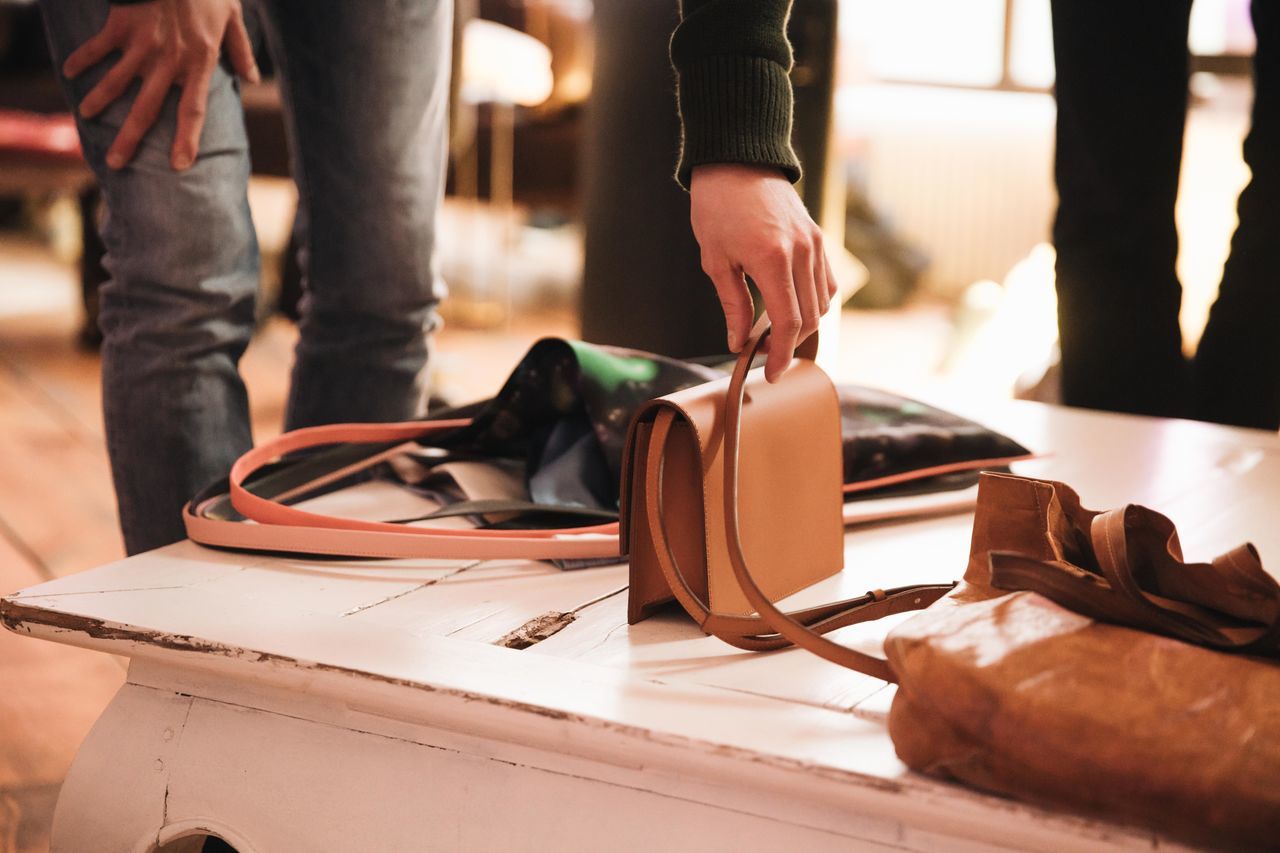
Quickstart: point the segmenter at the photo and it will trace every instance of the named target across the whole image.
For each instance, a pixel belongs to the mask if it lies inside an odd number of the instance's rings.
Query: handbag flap
[[[809,359],[794,359],[778,382],[768,384],[761,369],[752,370],[747,378],[741,418],[738,510],[744,553],[763,591],[775,602],[843,569],[842,460],[839,402],[828,376]],[[748,615],[754,612],[740,588],[728,559],[724,518],[724,409],[728,378],[670,394],[661,399],[681,413],[672,435],[685,423],[696,435],[703,497],[708,594],[711,607],[717,613]]]
[[[622,490],[620,496],[620,545],[629,565],[628,621],[633,624],[649,615],[653,609],[672,599],[673,592],[660,566],[655,549],[655,531],[649,529],[644,512],[646,480],[643,470],[650,451],[653,422],[659,410],[665,408],[681,412],[660,398],[649,402],[631,422],[622,469]],[[682,419],[664,443],[662,490],[666,519],[665,536],[674,559],[694,595],[704,602],[708,597],[705,561],[704,512],[699,451],[693,432]]]

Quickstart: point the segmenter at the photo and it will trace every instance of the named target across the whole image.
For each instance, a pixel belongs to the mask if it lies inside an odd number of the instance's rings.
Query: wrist
[[[790,184],[789,177],[783,169],[777,166],[727,162],[702,164],[694,167],[690,170],[689,187],[691,191],[699,183],[715,183],[749,181],[782,181]]]

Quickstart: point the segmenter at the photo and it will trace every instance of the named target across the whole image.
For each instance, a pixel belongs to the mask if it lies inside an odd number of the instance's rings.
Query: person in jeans
[[[100,291],[105,431],[127,552],[136,554],[183,538],[181,504],[228,469],[251,444],[247,396],[237,365],[251,337],[260,258],[246,198],[250,165],[237,79],[258,79],[239,0],[41,0],[50,44],[78,123],[83,150],[100,183],[107,212],[101,228],[110,280]],[[286,429],[338,421],[395,421],[423,411],[430,336],[443,290],[434,259],[434,218],[443,194],[452,3],[444,0],[255,0],[278,74],[306,238],[302,254],[305,296],[285,421]],[[784,34],[788,0],[688,0],[674,43],[687,136],[682,174],[693,195],[693,224],[725,309],[733,348],[744,343],[751,305],[742,274],[755,278],[778,333],[768,373],[775,378],[793,341],[813,330],[834,291],[817,231],[791,186],[799,167],[790,148],[789,51]],[[770,98],[767,111],[752,105]]]
[[[1215,304],[1193,360],[1185,360],[1179,321],[1181,290],[1175,267],[1179,243],[1174,219],[1188,97],[1189,54],[1187,45],[1191,0],[1150,3],[1133,0],[1053,0],[1052,11],[1056,65],[1057,147],[1055,171],[1060,201],[1055,224],[1063,402],[1069,405],[1153,415],[1174,416],[1273,430],[1280,428],[1280,338],[1272,328],[1280,314],[1280,242],[1275,221],[1280,213],[1280,68],[1272,54],[1280,37],[1280,9],[1264,0],[1253,0],[1251,11],[1257,39],[1252,125],[1243,152],[1253,177],[1238,201],[1239,220]]]

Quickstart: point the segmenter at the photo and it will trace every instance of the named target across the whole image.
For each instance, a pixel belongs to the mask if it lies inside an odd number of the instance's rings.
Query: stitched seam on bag
[[[1050,542],[1050,556],[1053,556],[1052,551],[1052,532],[1049,528],[1049,521],[1047,515],[1047,510],[1043,507],[1040,497],[1040,490],[1038,484],[1030,484],[1037,509],[1037,514],[1046,531],[1046,537]],[[990,572],[990,559],[988,556],[988,569]]]
[[[1106,525],[1104,523],[1104,537],[1109,555],[1113,566],[1114,566],[1118,576],[1120,572],[1120,565],[1115,553],[1112,538],[1109,531],[1105,529]]]
[[[1237,555],[1241,549],[1237,548],[1231,550],[1226,553],[1227,560],[1233,568],[1248,576],[1253,575],[1254,569],[1253,564],[1242,564],[1238,559]]]

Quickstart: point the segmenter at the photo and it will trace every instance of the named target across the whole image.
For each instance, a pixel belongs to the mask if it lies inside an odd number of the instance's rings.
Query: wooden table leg
[[[804,849],[810,853],[887,849],[883,844],[758,813],[770,798],[754,801],[750,809],[718,803],[720,789],[737,789],[734,779],[697,784],[695,796],[675,794],[682,780],[669,778],[657,785],[637,760],[603,765],[358,711],[348,702],[318,702],[302,693],[294,713],[262,710],[236,700],[238,690],[247,704],[260,694],[253,685],[221,685],[218,701],[131,683],[125,686],[93,729],[68,776],[55,816],[52,853],[147,853],[178,850],[176,842],[202,835],[218,835],[241,853],[368,850],[389,851],[527,850],[701,853],[712,839],[715,849]]]
[[[167,787],[172,764],[180,744],[180,735],[193,698],[127,683],[116,695],[82,745],[62,787],[55,813],[51,841],[51,853],[76,853],[91,850],[125,853],[151,853],[165,820]]]

